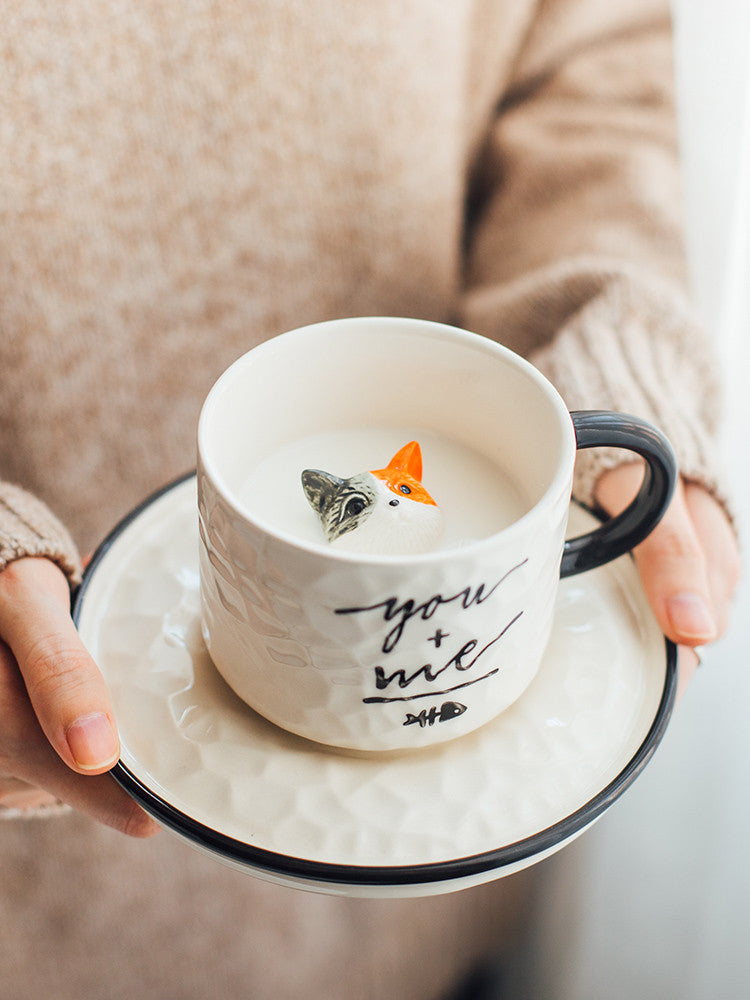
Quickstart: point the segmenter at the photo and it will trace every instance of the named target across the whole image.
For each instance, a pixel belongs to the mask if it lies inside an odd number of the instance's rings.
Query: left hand
[[[715,641],[727,628],[733,594],[739,580],[740,560],[735,535],[723,508],[703,486],[680,480],[669,508],[658,526],[633,552],[647,598],[664,633],[680,646],[680,695],[700,662],[691,648]],[[604,472],[597,485],[596,497],[599,504],[611,515],[619,513],[636,494],[642,478],[642,469],[638,464],[629,463]]]
[[[82,643],[70,616],[70,593],[67,579],[57,565],[44,557],[27,557],[12,561],[0,574],[0,807],[29,810],[65,802],[87,815],[133,836],[152,836],[159,827],[107,773],[119,757],[119,744],[109,695],[100,671]]]

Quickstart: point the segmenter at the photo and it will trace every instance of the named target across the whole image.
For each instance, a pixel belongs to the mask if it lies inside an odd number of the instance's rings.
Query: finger
[[[0,805],[30,810],[53,802],[65,802],[80,812],[121,832],[137,837],[148,837],[159,831],[159,827],[109,775],[94,776],[78,774],[69,768],[51,747],[42,730],[32,708],[14,658],[5,644],[0,643],[0,771]]]
[[[0,777],[0,807],[8,809],[24,811],[33,810],[56,805],[59,800],[52,794],[40,788],[15,778],[9,777]]]
[[[53,751],[40,730],[39,735],[40,744],[31,755],[32,759],[25,762],[22,769],[28,780],[18,783],[18,793],[14,802],[13,787],[7,783],[5,793],[0,794],[0,804],[13,808],[31,809],[53,802],[66,803],[79,812],[118,831],[137,838],[148,838],[159,832],[159,826],[109,775],[83,776],[69,769]]]
[[[160,826],[107,774],[88,776],[80,775],[67,767],[45,741],[46,755],[43,749],[29,770],[36,780],[44,783],[45,789],[51,793],[55,800],[68,804],[78,812],[129,836],[140,838],[148,838],[159,832]]]
[[[69,594],[67,582],[59,569],[47,559],[21,559],[7,567],[0,575],[0,633],[12,651],[24,680],[30,701],[45,735],[66,765],[81,773],[98,774],[110,769],[119,758],[119,742],[108,692],[101,674],[82,643],[69,614]]]
[[[717,638],[719,630],[708,580],[705,555],[687,506],[683,488],[679,486],[664,518],[648,537],[633,551],[649,602],[665,634],[675,642],[690,646],[706,644]]]
[[[661,521],[651,533],[633,552],[647,598],[664,633],[676,643],[691,646],[709,643],[717,637],[719,631],[708,581],[706,555],[689,511],[683,485],[679,482],[669,508]],[[618,513],[637,492],[642,478],[641,468],[634,464],[619,467],[603,475],[596,492],[603,506],[612,514]]]
[[[728,517],[719,503],[701,487],[695,484],[687,484],[685,491],[686,503],[702,549],[707,555],[707,580],[719,633],[723,633],[728,626],[733,596],[739,581],[741,566],[736,536]]]

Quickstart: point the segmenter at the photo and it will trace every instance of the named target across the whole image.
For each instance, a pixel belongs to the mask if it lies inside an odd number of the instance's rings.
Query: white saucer
[[[91,561],[75,602],[74,615],[83,638],[110,686],[122,740],[122,757],[112,774],[159,822],[198,848],[260,877],[296,887],[359,896],[412,896],[451,891],[517,871],[556,851],[597,819],[639,774],[660,741],[672,709],[676,683],[676,650],[661,634],[647,606],[632,561],[626,556],[607,566],[561,582],[552,639],[536,680],[516,704],[476,733],[436,748],[389,756],[353,756],[308,742],[270,725],[236,697],[215,670],[203,646],[199,623],[195,479],[191,475],[148,499],[111,533]],[[591,526],[592,516],[571,506],[571,534]]]

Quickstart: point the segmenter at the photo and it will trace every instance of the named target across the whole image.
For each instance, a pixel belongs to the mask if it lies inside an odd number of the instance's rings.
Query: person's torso
[[[145,492],[193,463],[196,415],[208,388],[227,364],[263,339],[297,326],[340,315],[393,314],[450,320],[460,279],[463,202],[469,162],[508,73],[534,4],[382,0],[379,4],[234,3],[50,5],[35,1],[6,3],[0,57],[0,365],[2,376],[0,475],[40,492],[74,527],[86,546]]]

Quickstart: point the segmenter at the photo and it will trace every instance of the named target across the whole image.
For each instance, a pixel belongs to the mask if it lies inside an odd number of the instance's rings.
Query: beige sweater
[[[193,464],[196,417],[208,387],[233,358],[271,335],[315,320],[348,315],[397,314],[452,321],[503,342],[541,365],[573,407],[613,407],[654,419],[673,440],[687,475],[715,484],[712,462],[716,391],[709,353],[684,300],[668,27],[659,0],[520,0],[457,2],[382,0],[376,4],[236,2],[66,4],[0,3],[0,373],[0,475],[50,503],[85,551],[147,492]],[[0,491],[1,557],[68,546],[16,492]],[[592,453],[580,462],[577,495],[589,499],[597,460]]]
[[[78,547],[88,552],[117,520],[153,489],[193,465],[196,419],[206,391],[232,359],[270,336],[305,323],[346,315],[406,315],[453,322],[502,342],[538,363],[573,407],[610,407],[645,415],[666,430],[687,474],[715,489],[716,390],[711,355],[684,297],[667,0],[315,0],[187,0],[183,2],[0,0],[0,480],[0,566],[26,553],[50,555],[75,577]],[[315,948],[297,945],[299,963],[262,962],[280,949],[285,921],[296,919],[316,940],[333,927],[357,954],[341,997],[432,997],[470,956],[509,929],[502,884],[477,893],[475,918],[453,897],[392,908],[394,924],[378,941],[368,929],[381,909],[367,904],[327,903],[323,922],[310,898],[215,874],[215,866],[160,839],[137,847],[76,817],[67,817],[53,841],[55,890],[20,875],[40,867],[40,834],[9,832],[1,857],[16,859],[2,880],[0,966],[36,980],[37,993],[19,988],[8,995],[129,996],[127,940],[156,996],[162,996],[160,954],[195,978],[175,996],[267,997],[339,995]],[[103,946],[110,993],[82,967],[58,969],[28,944],[28,913],[43,940],[93,899],[116,906],[119,892],[128,899],[127,931],[101,942],[91,927],[85,940]],[[176,883],[188,917],[222,884],[221,920],[205,926],[214,948],[227,948],[224,985],[185,952],[173,908]],[[604,457],[586,454],[579,463],[576,492],[587,501]],[[422,956],[410,950],[415,919],[423,942]],[[154,872],[168,873],[159,896],[151,896]],[[386,962],[376,960],[384,935],[390,943]],[[216,935],[232,925],[232,944]],[[78,845],[69,865],[65,844]]]

